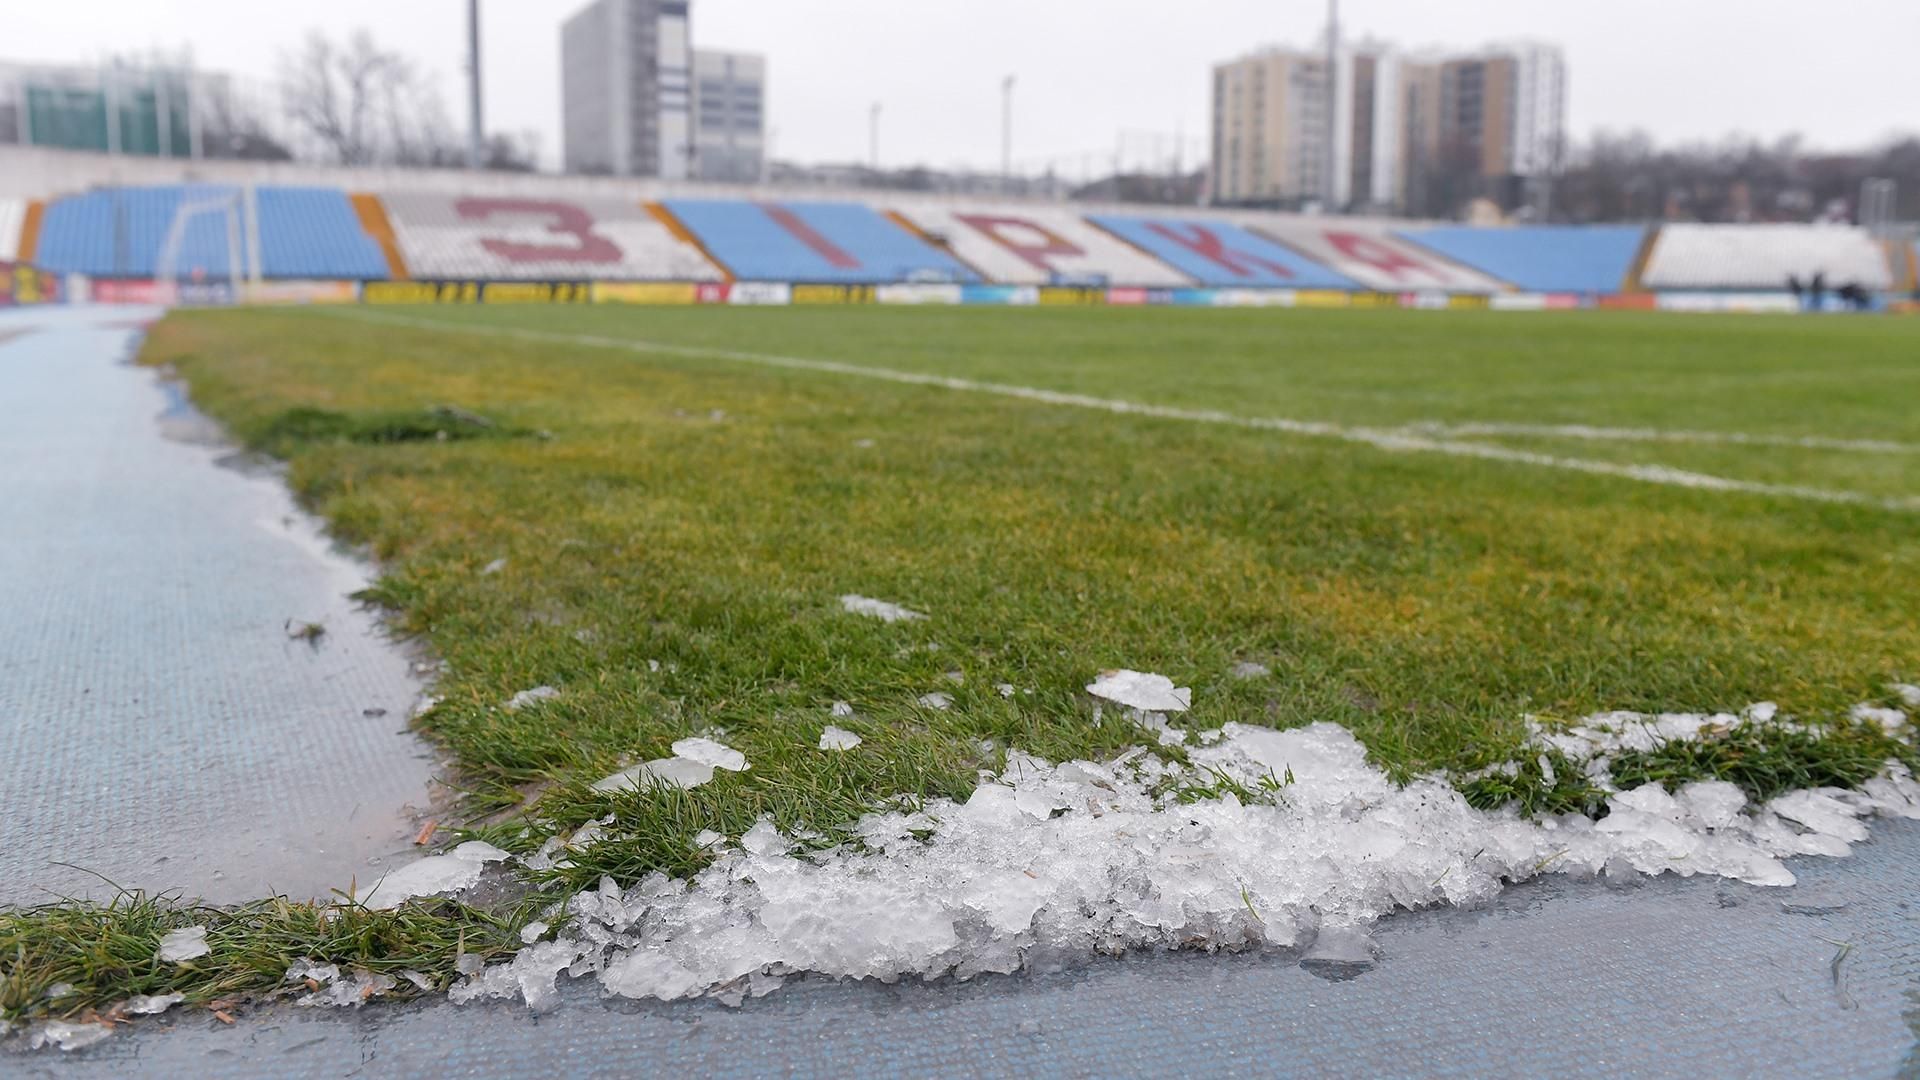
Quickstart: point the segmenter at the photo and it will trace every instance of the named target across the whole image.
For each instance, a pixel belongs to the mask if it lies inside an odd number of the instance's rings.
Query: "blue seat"
[[[1224,220],[1096,215],[1087,219],[1207,286],[1232,287],[1357,288],[1352,280],[1321,265],[1276,242]]]
[[[231,276],[230,251],[238,249],[243,274],[248,251],[246,214],[238,214],[238,228],[230,241],[227,215],[219,200],[232,197],[238,190],[227,186],[187,185],[105,189],[59,198],[47,206],[35,260],[46,269],[105,277],[152,277],[160,272],[159,261],[169,231],[182,208],[205,200],[209,208],[188,218],[173,271],[180,278],[202,277],[220,279]],[[345,193],[330,188],[264,188],[256,189],[262,276],[273,278],[387,278],[387,263],[377,243],[364,232]]]
[[[866,205],[847,203],[755,203],[742,201],[671,199],[662,204],[697,237],[708,252],[741,280],[802,282],[877,283],[916,281],[974,282],[980,278],[952,256]]]
[[[1444,226],[1400,231],[1403,238],[1524,290],[1542,292],[1613,293],[1620,291],[1646,235],[1642,226],[1533,226],[1499,227]]]

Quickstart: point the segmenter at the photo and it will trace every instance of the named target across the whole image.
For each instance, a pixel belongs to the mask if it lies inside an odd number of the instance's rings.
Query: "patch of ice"
[[[158,958],[161,962],[178,963],[208,955],[212,949],[206,939],[208,928],[202,924],[171,931],[162,937],[158,949]]]
[[[130,996],[121,1006],[123,1012],[133,1015],[157,1015],[163,1013],[173,1006],[185,1001],[185,994],[177,992],[163,994]]]
[[[423,992],[432,992],[435,988],[435,984],[425,975],[417,970],[409,969],[404,969],[398,972],[398,977]]]
[[[409,898],[457,892],[469,888],[478,882],[486,864],[511,858],[508,852],[482,841],[466,841],[443,854],[424,857],[388,873],[359,900],[362,905],[373,910],[391,910]]]
[[[532,944],[546,934],[550,928],[545,921],[536,921],[528,924],[519,931],[520,940],[525,944]]]
[[[1909,707],[1920,708],[1920,685],[1904,683],[1892,683],[1889,688],[1898,696],[1902,703]]]
[[[437,706],[443,700],[437,695],[423,695],[416,703],[412,711],[412,716],[417,719],[424,716]]]
[[[1880,707],[1865,703],[1854,705],[1850,711],[1850,718],[1857,723],[1866,724],[1876,724],[1887,734],[1898,734],[1907,727],[1908,715],[1900,709]]]
[[[559,692],[555,687],[543,685],[515,693],[505,704],[504,708],[508,711],[515,711],[532,704],[557,697]]]
[[[503,557],[493,560],[484,566],[480,572],[483,575],[491,575],[498,574],[506,568],[508,564],[508,560]]]
[[[933,798],[915,809],[875,811],[852,826],[859,844],[801,851],[766,818],[688,881],[655,874],[624,890],[608,879],[567,901],[568,926],[537,956],[477,973],[459,998],[522,996],[549,1003],[557,971],[598,978],[612,994],[669,999],[706,995],[734,1005],[798,972],[886,980],[1055,967],[1134,948],[1307,946],[1312,960],[1336,969],[1372,960],[1366,927],[1391,910],[1485,901],[1509,882],[1540,875],[1711,874],[1768,886],[1792,885],[1787,855],[1848,853],[1872,815],[1920,817],[1920,783],[1898,762],[1858,791],[1826,789],[1788,793],[1757,808],[1730,782],[1696,781],[1670,793],[1656,783],[1613,793],[1600,821],[1574,813],[1527,819],[1513,809],[1477,811],[1439,775],[1396,785],[1343,727],[1322,723],[1286,732],[1235,723],[1203,735],[1183,766],[1138,747],[1114,762],[1051,762],[1013,749],[964,802]],[[1629,748],[1711,733],[1738,719],[1730,716],[1606,714],[1582,721],[1574,751],[1605,765],[1602,747]],[[1280,798],[1248,805],[1230,796],[1180,804],[1173,793],[1181,776],[1224,776],[1248,787],[1287,776]]]
[[[738,772],[751,768],[743,754],[714,740],[700,736],[677,741],[671,746],[675,756],[651,760],[617,772],[594,783],[591,789],[602,792],[637,790],[656,784],[689,789],[710,782],[716,769]]]
[[[1088,694],[1143,712],[1185,712],[1191,705],[1191,689],[1177,686],[1164,675],[1120,669],[1103,671],[1097,679],[1086,687]]]
[[[951,707],[953,699],[948,693],[936,691],[923,695],[916,700],[918,704],[924,707],[945,711]]]
[[[1012,699],[1016,693],[1015,687],[1009,683],[999,683],[995,685],[995,690],[1005,699]]]
[[[694,737],[675,741],[671,748],[675,757],[696,762],[717,769],[739,772],[750,768],[746,758],[740,752],[708,738]]]
[[[1243,680],[1261,678],[1271,675],[1271,669],[1267,665],[1250,661],[1241,661],[1235,663],[1230,669],[1230,673],[1234,678]]]
[[[847,718],[854,715],[854,710],[850,703],[843,701],[834,701],[830,707],[829,715],[835,718]]]
[[[829,724],[823,731],[818,743],[818,749],[826,751],[846,751],[858,747],[863,741],[859,735]]]
[[[393,976],[356,968],[345,974],[334,964],[302,959],[291,965],[283,979],[287,983],[307,983],[311,991],[294,1000],[296,1005],[311,1007],[357,1007],[394,989],[399,984]],[[408,980],[423,988],[431,988],[420,976],[418,981]]]
[[[28,1048],[37,1050],[49,1046],[55,1046],[64,1051],[74,1051],[93,1045],[109,1037],[112,1032],[109,1026],[96,1023],[73,1023],[57,1020],[48,1020],[36,1027],[28,1040]]]
[[[848,594],[840,597],[840,602],[847,612],[878,618],[885,622],[912,621],[926,618],[925,614],[892,603],[855,594]]]
[[[964,672],[956,669],[945,672],[943,676],[946,680],[957,685],[964,685],[965,681],[965,677]]]

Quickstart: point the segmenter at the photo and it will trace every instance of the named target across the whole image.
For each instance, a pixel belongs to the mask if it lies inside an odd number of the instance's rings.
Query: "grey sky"
[[[1183,134],[1197,146],[1205,132],[1208,64],[1268,43],[1308,44],[1320,29],[1326,6],[1319,0],[693,0],[696,44],[764,52],[770,61],[770,113],[778,157],[809,161],[865,159],[869,105],[882,100],[882,162],[998,167],[999,80],[1016,73],[1015,158],[1025,163],[1058,157],[1064,165],[1113,152],[1119,130]],[[1467,46],[1520,37],[1558,42],[1569,53],[1572,130],[1644,128],[1663,140],[1799,132],[1823,148],[1862,145],[1900,130],[1920,131],[1920,0],[1344,0],[1343,25],[1406,46]],[[9,5],[0,53],[6,59],[87,61],[111,51],[192,45],[199,65],[271,80],[278,55],[312,26],[338,34],[362,25],[438,74],[448,108],[460,116],[464,0],[62,0]],[[547,159],[558,154],[558,24],[577,4],[567,0],[484,0],[489,127],[539,132]]]

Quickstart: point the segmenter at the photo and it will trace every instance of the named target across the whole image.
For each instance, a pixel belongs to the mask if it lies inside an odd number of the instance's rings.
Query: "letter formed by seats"
[[[1404,281],[1408,273],[1422,276],[1445,285],[1451,277],[1442,270],[1416,260],[1401,250],[1377,239],[1359,233],[1339,230],[1328,230],[1323,234],[1327,244],[1345,256],[1374,269],[1396,281]]]
[[[862,265],[860,260],[834,243],[788,207],[777,204],[761,204],[761,208],[773,222],[834,268],[841,269],[859,269]]]
[[[1032,220],[1009,216],[961,213],[954,215],[955,219],[982,234],[1034,267],[1048,274],[1060,273],[1051,260],[1086,256],[1085,250],[1051,230]]]
[[[455,201],[455,212],[466,221],[485,221],[506,217],[544,218],[546,231],[557,239],[572,239],[571,244],[538,244],[485,236],[479,242],[485,250],[510,262],[523,263],[547,262],[605,264],[622,262],[623,253],[615,243],[595,232],[593,219],[585,210],[571,204],[544,200],[504,198],[463,198]]]
[[[1293,281],[1297,276],[1292,269],[1282,264],[1229,245],[1212,229],[1197,223],[1170,223],[1157,221],[1144,223],[1148,230],[1168,241],[1220,267],[1237,278],[1259,280],[1264,273],[1285,281]]]

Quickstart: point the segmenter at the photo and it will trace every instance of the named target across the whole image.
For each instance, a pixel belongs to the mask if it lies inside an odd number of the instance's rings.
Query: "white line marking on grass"
[[[1422,421],[1397,429],[1409,434],[1439,438],[1453,438],[1483,436],[1510,436],[1573,439],[1595,441],[1637,441],[1777,447],[1891,454],[1920,454],[1920,444],[1883,440],[1688,430],[1608,427],[1578,424],[1559,425],[1491,422],[1450,423],[1439,421]]]
[[[717,359],[774,368],[825,373],[998,396],[1105,412],[1337,439],[1395,452],[1415,452],[1527,465],[1677,487],[1877,508],[1902,512],[1920,512],[1920,496],[1883,497],[1851,491],[1744,481],[1657,465],[1636,465],[1550,455],[1498,446],[1439,439],[1409,432],[1275,417],[1249,417],[1213,410],[1159,405],[1030,387],[841,362],[633,339],[500,326],[479,326],[358,309],[321,308],[355,320],[434,330],[696,358]]]

